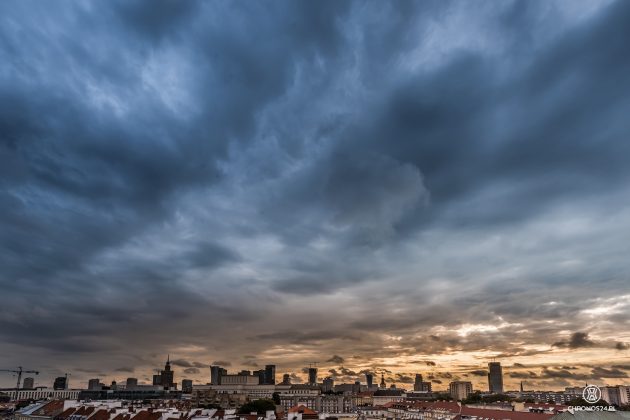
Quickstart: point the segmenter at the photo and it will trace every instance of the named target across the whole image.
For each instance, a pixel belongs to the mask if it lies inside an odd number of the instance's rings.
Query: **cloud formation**
[[[21,1],[0,4],[0,93],[4,99],[0,107],[0,282],[4,299],[0,311],[1,365],[36,367],[47,380],[74,368],[73,380],[81,383],[97,373],[117,380],[128,373],[150,375],[171,353],[173,365],[203,384],[209,380],[208,364],[239,368],[276,363],[279,371],[297,373],[311,362],[328,363],[344,381],[369,370],[403,383],[422,370],[437,384],[468,373],[478,382],[490,356],[515,366],[510,378],[526,377],[557,385],[584,377],[619,378],[630,340],[630,291],[628,287],[627,238],[630,233],[628,113],[630,109],[629,2],[475,3],[423,2],[418,4],[343,1],[252,3],[160,2],[134,0],[100,4],[72,2],[60,6]],[[567,357],[590,367],[563,369]]]

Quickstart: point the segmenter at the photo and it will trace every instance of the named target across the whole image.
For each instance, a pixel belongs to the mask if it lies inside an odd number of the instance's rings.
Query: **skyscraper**
[[[275,376],[276,378],[276,366],[274,365],[266,365],[265,368],[265,384],[271,385],[275,385],[276,381]]]
[[[220,385],[221,383],[221,376],[223,376],[227,375],[227,370],[219,366],[210,366],[211,376],[211,385]]]
[[[63,376],[64,377],[58,377],[54,380],[53,389],[56,390],[60,390],[67,389],[67,377]]]
[[[174,383],[174,373],[171,369],[170,360],[170,355],[168,355],[164,370],[162,370],[160,374],[161,378],[161,385],[165,388],[174,388],[175,384]]]
[[[189,379],[183,379],[182,382],[182,392],[188,394],[192,393],[193,387],[193,381]]]
[[[258,377],[258,382],[261,386],[262,385],[266,383],[265,374],[265,369],[260,369],[252,372],[252,375]]]
[[[136,378],[127,378],[126,380],[126,384],[125,388],[128,390],[132,390],[138,386],[138,379]]]
[[[331,392],[333,389],[334,385],[334,381],[332,377],[328,377],[324,379],[323,378],[322,392],[326,393],[327,392]]]
[[[34,387],[34,378],[30,377],[28,377],[24,379],[22,387],[25,389],[33,389]]]
[[[373,384],[373,374],[371,373],[367,373],[365,374],[366,378],[366,381],[368,390],[370,390],[372,388]]]
[[[101,384],[99,379],[97,378],[93,379],[90,379],[88,382],[88,390],[101,390],[102,388],[102,384]]]
[[[382,373],[381,381],[380,384],[380,388],[382,389],[386,389],[386,383],[384,378],[384,374]]]
[[[423,391],[423,378],[421,374],[416,374],[415,377],[414,387],[414,391]]]
[[[311,384],[317,384],[317,368],[313,367],[310,367],[308,370],[308,383]]]
[[[466,399],[472,392],[473,388],[472,387],[472,383],[468,381],[454,381],[449,384],[449,394],[454,400],[459,401]]]
[[[488,376],[489,392],[494,393],[503,393],[502,368],[500,362],[491,362],[487,364],[489,369]]]

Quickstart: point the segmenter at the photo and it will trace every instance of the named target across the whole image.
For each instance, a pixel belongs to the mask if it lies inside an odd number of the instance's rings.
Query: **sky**
[[[272,1],[85,1],[47,2],[20,0],[0,4],[0,369],[24,368],[41,371],[35,383],[50,386],[54,377],[69,372],[71,388],[85,386],[87,379],[148,381],[170,354],[176,378],[208,383],[210,363],[236,371],[276,363],[278,374],[292,373],[294,382],[304,380],[303,368],[317,361],[320,378],[331,375],[337,383],[353,381],[370,371],[405,388],[418,372],[441,390],[453,379],[470,380],[477,389],[487,389],[487,362],[501,361],[507,389],[556,389],[585,383],[630,383],[630,139],[630,53],[630,2],[624,1]],[[0,372],[0,386],[13,386],[16,378]]]

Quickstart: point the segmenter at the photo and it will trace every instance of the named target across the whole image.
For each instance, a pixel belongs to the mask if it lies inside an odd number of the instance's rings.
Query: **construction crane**
[[[38,371],[30,370],[24,370],[20,365],[17,370],[1,369],[0,370],[2,372],[9,372],[15,374],[17,374],[17,379],[16,394],[20,387],[22,375],[24,373],[33,373],[38,376],[39,372]]]

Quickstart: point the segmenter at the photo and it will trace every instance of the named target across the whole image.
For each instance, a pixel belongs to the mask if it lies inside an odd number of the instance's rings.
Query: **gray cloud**
[[[627,144],[630,59],[626,53],[630,5],[621,1],[607,3],[468,5],[464,3],[282,2],[271,4],[133,1],[94,5],[68,3],[60,7],[20,1],[1,4],[0,59],[4,64],[0,77],[0,247],[0,281],[5,299],[0,310],[1,365],[51,364],[60,371],[74,369],[78,381],[92,372],[137,372],[148,377],[170,352],[179,354],[173,365],[206,382],[208,359],[226,367],[283,362],[282,370],[297,372],[313,361],[347,365],[334,371],[346,378],[371,369],[402,381],[412,376],[403,362],[379,367],[391,356],[438,369],[433,356],[482,351],[523,361],[553,353],[596,348],[616,359],[625,349],[630,316],[626,238],[629,233]],[[527,361],[525,371],[509,372],[546,381],[580,381],[587,371],[550,366],[538,373]],[[602,368],[590,376],[617,378],[617,367]],[[107,360],[94,370],[92,358]]]
[[[615,343],[615,349],[620,350],[626,350],[630,349],[630,344],[622,342],[619,342]]]
[[[212,365],[216,365],[224,367],[229,367],[232,365],[230,361],[224,360],[218,360],[212,362]]]
[[[562,340],[554,343],[553,346],[560,347],[567,347],[573,349],[583,347],[590,347],[595,346],[595,342],[594,342],[588,338],[588,333],[584,332],[574,332],[568,340]]]
[[[344,358],[342,357],[337,355],[333,355],[331,358],[326,361],[327,362],[333,363],[336,364],[341,364],[344,362]]]

